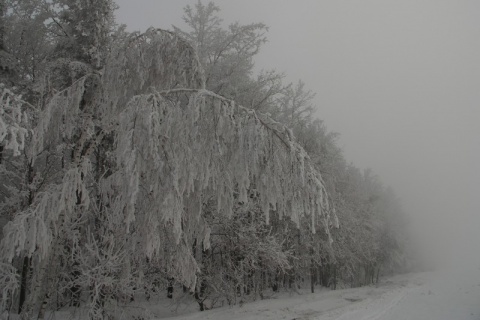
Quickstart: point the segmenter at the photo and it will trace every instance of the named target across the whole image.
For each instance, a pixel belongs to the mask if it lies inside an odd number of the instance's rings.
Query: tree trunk
[[[320,285],[323,286],[324,286],[324,282],[323,281],[324,277],[323,272],[323,265],[319,267],[319,272],[318,270],[319,276],[319,280],[318,280]]]
[[[72,279],[73,278],[74,279],[74,283],[70,289],[71,293],[71,298],[70,305],[74,307],[80,307],[80,303],[81,289],[80,285],[75,282],[79,278],[80,274],[79,270],[75,270],[71,272]]]
[[[5,17],[6,7],[5,0],[0,0],[0,51],[5,50],[4,42],[5,28]],[[0,149],[0,153],[1,155],[1,151]]]
[[[289,289],[292,289],[292,286],[295,286],[295,276],[292,272],[290,275],[289,273]]]
[[[201,300],[199,295],[198,292],[195,292],[194,296],[196,300],[199,305],[200,311],[204,311],[205,310],[203,302],[203,300]]]
[[[101,320],[105,319],[105,312],[104,308],[105,302],[105,292],[103,288],[99,288],[100,291],[97,297],[96,297],[92,295],[93,312],[90,313],[89,318],[92,320]],[[93,291],[92,289],[92,293],[93,295]]]
[[[337,269],[336,265],[333,265],[333,290],[336,290],[337,280]]]
[[[197,285],[195,289],[195,293],[194,296],[196,300],[199,305],[200,309],[200,311],[204,311],[205,309],[204,301],[205,299],[204,295],[206,290],[206,283],[202,280],[200,280],[200,286]]]
[[[19,315],[21,313],[26,299],[27,283],[28,272],[30,263],[30,258],[26,256],[23,260],[22,272],[21,277],[21,284],[19,300],[19,306],[18,311]]]
[[[278,273],[274,276],[273,284],[272,285],[272,289],[274,292],[278,292],[279,288],[279,284]]]
[[[43,320],[45,318],[45,314],[48,303],[50,297],[49,293],[46,293],[45,297],[40,307],[37,318],[39,320]]]
[[[330,265],[328,264],[323,264],[322,269],[322,286],[327,287],[329,287],[330,271]]]
[[[19,301],[19,313],[21,313],[27,296],[27,279],[29,274],[29,270],[32,266],[31,265],[31,258],[25,256],[23,260],[21,279],[21,285]],[[27,163],[28,169],[27,167],[26,182],[28,186],[33,182],[34,176],[34,170],[32,160]],[[28,193],[27,206],[29,207],[33,204],[34,196],[34,190],[30,189]],[[2,151],[3,147],[1,147],[0,152]],[[0,158],[1,160],[1,153]]]
[[[368,277],[369,273],[369,269],[367,264],[365,267],[364,265],[364,272],[365,270],[364,279],[364,285],[367,285],[368,283],[369,275]]]
[[[172,299],[173,297],[173,289],[174,291],[173,284],[174,280],[173,278],[169,278],[168,280],[167,293],[167,298]]]
[[[316,270],[313,259],[311,260],[310,273],[310,277],[311,293],[314,293],[315,289],[316,275]]]
[[[40,301],[44,302],[44,300],[40,300],[45,297],[47,282],[46,270],[48,266],[48,259],[44,259],[42,262],[37,265],[34,271],[35,273],[32,275],[30,289],[31,287],[29,294],[25,296],[25,300],[22,308],[21,319],[30,319],[38,306],[38,302]]]

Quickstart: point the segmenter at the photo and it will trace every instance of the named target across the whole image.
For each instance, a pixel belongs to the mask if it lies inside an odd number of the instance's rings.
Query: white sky
[[[480,256],[480,30],[480,1],[474,0],[290,0],[217,0],[216,4],[221,8],[221,15],[227,23],[238,21],[242,23],[263,22],[270,27],[267,43],[256,60],[258,68],[275,69],[286,73],[289,81],[304,80],[308,88],[316,92],[317,113],[330,130],[341,133],[339,142],[347,159],[360,168],[372,168],[387,185],[391,185],[403,200],[405,209],[415,216],[414,224],[427,231],[430,241],[466,252]],[[150,26],[170,29],[172,24],[182,27],[183,6],[195,4],[196,0],[116,0],[120,7],[117,13],[117,22],[127,24],[129,30],[144,30]]]

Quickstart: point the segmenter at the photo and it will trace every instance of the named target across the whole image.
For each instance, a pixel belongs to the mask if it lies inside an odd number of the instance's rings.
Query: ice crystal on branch
[[[328,197],[321,175],[317,172],[304,149],[296,142],[290,130],[268,116],[243,107],[230,100],[205,89],[203,72],[196,53],[188,43],[170,32],[151,29],[144,34],[124,35],[117,38],[101,72],[92,70],[49,98],[38,118],[31,147],[32,162],[37,154],[58,149],[59,179],[53,180],[35,195],[28,207],[18,212],[6,227],[0,250],[3,260],[10,263],[15,256],[31,258],[42,266],[54,261],[58,267],[69,266],[79,274],[71,276],[70,283],[74,288],[89,283],[94,314],[107,292],[112,298],[133,291],[135,276],[121,265],[135,266],[142,271],[147,268],[144,260],[158,262],[168,275],[192,289],[196,286],[199,267],[191,248],[195,244],[208,251],[211,230],[203,211],[206,202],[211,203],[216,215],[231,218],[237,203],[255,202],[261,209],[267,225],[272,211],[280,217],[290,217],[298,226],[303,215],[311,216],[312,231],[320,221],[324,221],[327,234],[330,225]],[[9,100],[2,95],[2,111],[11,108],[12,119],[19,119]],[[49,281],[50,274],[41,272],[35,275],[40,288]],[[101,262],[103,269],[91,269]],[[10,127],[21,127],[13,120]]]
[[[25,146],[25,140],[29,133],[27,128],[28,124],[28,118],[24,108],[27,104],[26,102],[22,101],[21,97],[15,94],[2,83],[0,83],[0,145],[4,145],[6,149],[12,150],[14,155],[18,156]]]
[[[117,173],[124,181],[118,185],[124,186],[123,193],[128,200],[125,204],[127,226],[134,219],[132,209],[140,196],[144,205],[150,202],[149,207],[157,208],[160,219],[172,222],[178,244],[181,234],[181,216],[199,218],[200,210],[189,211],[184,199],[191,197],[201,197],[205,194],[213,194],[217,200],[217,211],[231,217],[236,189],[240,195],[238,201],[248,201],[248,192],[258,192],[261,205],[267,221],[271,210],[278,211],[280,216],[288,216],[298,223],[300,214],[304,214],[328,218],[328,202],[321,176],[313,167],[307,154],[294,140],[287,128],[266,116],[234,104],[233,102],[206,90],[177,89],[134,97],[120,116],[117,137],[117,162],[122,170]],[[153,192],[157,196],[149,198],[148,194]]]

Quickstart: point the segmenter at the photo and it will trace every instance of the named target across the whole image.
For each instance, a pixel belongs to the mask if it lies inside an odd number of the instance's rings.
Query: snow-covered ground
[[[233,306],[227,306],[202,312],[198,311],[198,305],[189,294],[184,294],[179,290],[174,292],[180,296],[173,300],[160,297],[163,293],[148,302],[144,301],[135,306],[126,307],[126,313],[136,314],[140,309],[146,308],[148,317],[157,320],[274,320],[278,319],[295,320],[448,320],[480,320],[480,263],[467,268],[455,268],[441,271],[404,274],[382,279],[378,285],[350,289],[334,290],[324,289],[312,295],[306,289],[299,294],[284,292],[273,295],[267,299]],[[73,315],[67,310],[47,314],[46,319],[59,320],[88,319],[87,312],[77,308]],[[11,314],[9,320],[20,320],[19,316]]]
[[[286,295],[275,298],[249,303],[242,306],[226,307],[203,312],[199,312],[166,318],[172,320],[188,320],[207,319],[214,320],[259,319],[277,319],[346,320],[402,320],[406,319],[449,320],[480,319],[480,270],[478,266],[469,269],[461,269],[438,272],[420,273],[400,275],[385,279],[377,286],[332,291],[326,290],[314,294]]]

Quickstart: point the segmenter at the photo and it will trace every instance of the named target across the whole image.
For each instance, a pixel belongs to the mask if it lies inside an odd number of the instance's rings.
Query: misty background
[[[373,169],[385,184],[392,186],[401,199],[405,210],[411,217],[412,230],[424,253],[437,260],[466,260],[480,263],[480,124],[480,22],[480,1],[411,0],[397,1],[374,0],[358,1],[329,1],[301,0],[294,1],[256,0],[216,0],[226,25],[238,21],[242,23],[263,22],[269,27],[268,40],[255,60],[257,69],[274,69],[285,73],[287,81],[303,80],[308,88],[315,92],[316,114],[325,124],[329,130],[340,133],[338,141],[348,161],[352,161],[357,167]],[[118,0],[117,22],[126,24],[128,31],[143,31],[152,26],[168,29],[173,25],[183,28],[183,8],[187,5],[194,5],[196,1]]]

